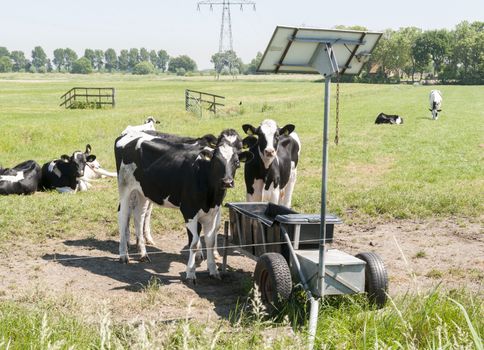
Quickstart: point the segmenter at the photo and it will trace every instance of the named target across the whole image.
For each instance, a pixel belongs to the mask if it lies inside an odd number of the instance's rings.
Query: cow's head
[[[261,157],[264,161],[264,163],[269,164],[276,158],[279,141],[280,136],[285,135],[289,135],[294,131],[295,127],[293,124],[288,124],[281,128],[279,128],[274,120],[268,119],[262,122],[260,126],[256,128],[249,124],[244,124],[242,127],[245,133],[249,135],[256,135],[258,139],[258,150]]]
[[[76,177],[77,178],[81,178],[84,174],[84,169],[87,162],[93,162],[96,158],[96,156],[91,154],[91,146],[87,143],[85,152],[77,151],[73,153],[71,157],[66,158],[66,155],[61,156],[61,160],[69,162],[72,170]]]
[[[234,180],[236,171],[240,166],[240,162],[245,162],[251,160],[254,156],[248,151],[243,151],[244,147],[248,146],[248,144],[242,140],[236,131],[232,129],[227,129],[222,132],[218,138],[215,149],[206,148],[202,150],[199,157],[204,160],[210,163],[210,171],[209,180],[212,184],[213,187],[223,190],[234,187]]]

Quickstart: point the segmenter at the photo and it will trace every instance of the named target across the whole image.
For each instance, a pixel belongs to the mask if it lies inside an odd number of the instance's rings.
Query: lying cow
[[[84,169],[84,173],[83,177],[79,180],[79,184],[78,188],[80,191],[84,191],[88,189],[92,186],[91,184],[91,180],[95,180],[108,177],[117,177],[117,172],[111,172],[102,168],[101,164],[100,164],[96,158],[92,161],[86,161],[86,165]],[[88,144],[86,147],[86,152],[91,153],[91,146]]]
[[[246,164],[244,172],[247,194],[247,201],[254,202],[267,201],[286,206],[291,208],[292,195],[296,181],[297,171],[297,167],[301,146],[298,135],[294,132],[295,126],[291,124],[279,128],[274,120],[267,119],[262,122],[259,127],[256,128],[249,124],[242,125],[243,130],[249,135],[256,135],[258,139],[258,144],[253,145],[250,150],[254,155],[254,160]]]
[[[442,104],[442,95],[440,91],[441,90],[432,90],[429,97],[430,107],[429,109],[432,113],[432,119],[437,121],[438,117],[438,112],[441,112]]]
[[[31,194],[37,191],[41,177],[41,168],[34,160],[28,160],[21,163],[12,168],[8,168],[4,169],[0,167],[0,195],[8,195],[12,194],[23,195]]]
[[[403,124],[403,118],[397,115],[389,115],[384,113],[380,113],[377,117],[375,121],[375,124]]]
[[[170,142],[149,134],[141,133],[134,139],[128,135],[118,137],[115,142],[115,153],[118,172],[118,186],[120,197],[118,212],[118,219],[120,235],[120,261],[127,263],[129,259],[127,243],[129,239],[128,225],[130,212],[133,211],[136,234],[138,238],[138,248],[142,260],[149,260],[142,232],[145,224],[145,213],[151,201],[165,207],[179,208],[184,218],[188,232],[191,236],[189,248],[190,252],[186,270],[186,279],[195,283],[195,252],[198,246],[200,230],[203,230],[207,247],[207,258],[210,275],[219,278],[213,253],[215,230],[220,220],[222,202],[228,188],[234,187],[235,170],[240,166],[240,162],[252,159],[250,152],[242,152],[242,142],[238,134],[232,129],[224,130],[219,136],[214,150],[202,149],[197,145]]]
[[[41,184],[43,189],[55,189],[59,192],[75,192],[79,189],[84,191],[82,178],[84,175],[84,170],[87,162],[92,162],[96,159],[95,155],[90,154],[91,148],[88,144],[85,152],[77,151],[73,153],[70,157],[67,155],[62,155],[60,159],[57,159],[47,163],[42,166],[42,179]]]

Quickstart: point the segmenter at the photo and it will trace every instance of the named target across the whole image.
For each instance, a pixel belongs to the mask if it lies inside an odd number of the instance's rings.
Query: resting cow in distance
[[[403,124],[403,118],[397,115],[389,115],[384,113],[380,113],[377,117],[375,121],[375,124]]]
[[[430,107],[429,109],[432,113],[432,119],[437,120],[438,118],[438,113],[441,112],[442,104],[442,95],[440,91],[441,90],[432,90],[429,97]]]
[[[301,143],[298,136],[294,131],[295,127],[293,124],[288,124],[281,128],[279,128],[274,120],[266,119],[256,128],[249,124],[241,126],[246,134],[257,136],[258,142],[249,149],[254,154],[254,159],[250,162],[246,163],[244,171],[247,195],[247,201],[252,202],[266,201],[290,207],[297,174],[297,166],[301,147]]]
[[[31,194],[37,191],[41,177],[41,168],[34,160],[28,160],[10,168],[0,168],[0,195],[8,195],[12,194],[23,195]]]
[[[84,153],[80,151],[75,151],[70,157],[67,155],[63,155],[58,159],[45,163],[42,167],[42,188],[47,190],[50,189],[55,189],[59,192],[75,192],[80,189],[84,191],[84,188],[79,188],[84,186],[82,179],[84,175],[84,170],[87,162],[92,162],[96,159],[95,155],[90,154],[91,149],[90,145],[86,145],[86,150]]]
[[[141,132],[134,137],[128,133],[117,138],[115,142],[115,154],[118,173],[118,185],[120,200],[118,211],[118,219],[120,235],[120,261],[127,263],[129,259],[127,244],[129,240],[129,214],[133,212],[136,234],[138,241],[138,249],[141,255],[140,260],[149,260],[146,250],[143,232],[146,212],[150,202],[169,208],[179,208],[183,216],[189,236],[189,258],[186,270],[187,281],[195,282],[195,253],[199,246],[200,233],[203,229],[207,250],[207,264],[211,276],[219,278],[213,253],[216,230],[220,222],[222,202],[228,188],[234,187],[234,179],[235,173],[241,162],[248,160],[252,157],[250,152],[242,151],[242,141],[236,131],[228,128],[220,134],[214,149],[202,148],[198,145],[171,142],[158,137]]]

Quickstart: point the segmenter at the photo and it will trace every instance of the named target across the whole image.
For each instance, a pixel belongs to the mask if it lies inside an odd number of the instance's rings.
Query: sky
[[[81,56],[85,48],[102,49],[113,48],[117,51],[130,48],[165,49],[170,56],[188,55],[196,61],[199,69],[211,68],[210,57],[218,51],[222,12],[222,6],[214,6],[212,12],[208,6],[201,6],[198,12],[196,0],[84,0],[80,1],[40,0],[0,0],[0,45],[12,50],[23,50],[28,58],[34,46],[42,46],[49,57],[53,56],[53,49],[71,47]],[[407,0],[403,1],[381,0],[347,0],[343,1],[305,0],[292,1],[280,0],[256,0],[256,11],[245,5],[242,12],[237,4],[231,7],[233,48],[246,64],[251,61],[259,51],[263,52],[276,26],[283,25],[300,27],[331,28],[337,25],[362,25],[373,31],[413,26],[426,30],[433,29],[452,29],[462,21],[484,21],[484,0],[437,1]]]

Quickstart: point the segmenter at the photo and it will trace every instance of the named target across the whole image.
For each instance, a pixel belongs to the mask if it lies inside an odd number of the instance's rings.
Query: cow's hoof
[[[150,258],[147,254],[142,256],[141,256],[139,260],[141,262],[150,262],[151,264],[151,260]]]
[[[120,256],[119,261],[120,262],[126,264],[130,263],[129,262],[129,257],[127,256]]]
[[[194,286],[198,283],[196,283],[196,279],[194,278],[187,278],[186,281],[187,284],[190,285]]]

